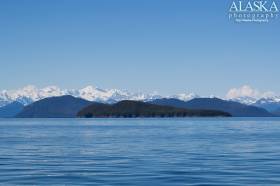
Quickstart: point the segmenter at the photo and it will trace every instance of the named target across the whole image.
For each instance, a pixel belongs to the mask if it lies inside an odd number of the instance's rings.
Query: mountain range
[[[18,114],[14,115],[14,117],[21,118],[71,118],[78,117],[115,117],[188,117],[192,116],[203,117],[216,117],[218,116],[225,117],[232,116],[228,112],[212,110],[202,109],[191,109],[181,108],[170,106],[152,104],[147,102],[125,100],[112,104],[108,104],[96,102],[92,102],[85,100],[81,98],[77,98],[67,95],[69,96],[62,96],[46,98],[35,102],[21,109]]]
[[[0,107],[8,104],[12,102],[16,101],[24,105],[28,105],[34,102],[45,98],[58,96],[69,95],[80,98],[90,101],[105,103],[115,103],[124,100],[147,101],[162,98],[164,96],[154,93],[150,94],[140,93],[132,93],[128,91],[124,90],[112,89],[101,89],[97,87],[90,86],[80,89],[61,89],[56,86],[50,86],[39,89],[34,86],[30,85],[21,89],[15,90],[9,90],[11,91],[4,90],[0,92]],[[175,98],[186,101],[198,96],[192,93],[188,94],[183,93],[181,94],[166,97]]]
[[[42,88],[38,88],[32,85],[28,85],[20,89],[14,90],[4,90],[0,91],[0,107],[4,106],[14,101],[20,102],[24,105],[27,105],[33,102],[49,97],[61,96],[66,95],[71,95],[75,97],[79,97],[87,100],[92,101],[107,103],[113,103],[124,100],[137,100],[146,101],[163,98],[173,98],[185,101],[200,97],[200,96],[194,93],[183,93],[174,95],[166,96],[161,95],[157,93],[148,94],[142,93],[132,93],[128,91],[124,90],[114,89],[102,89],[97,87],[91,86],[86,86],[85,88],[77,89],[62,89],[56,86],[49,86]],[[277,108],[280,104],[280,96],[276,96],[265,96],[258,98],[247,96],[243,96],[232,98],[226,98],[229,100],[242,103],[243,104],[259,106],[264,107],[267,109],[275,109],[274,104]],[[269,106],[265,105],[269,103]],[[210,97],[215,97],[213,96],[207,96]]]
[[[200,102],[200,106],[191,107],[185,103],[191,100],[197,100],[201,97],[196,94],[192,93],[186,93],[168,96],[163,96],[156,93],[149,94],[141,93],[132,93],[128,91],[115,89],[101,89],[96,87],[90,86],[80,89],[61,89],[55,86],[50,86],[40,89],[30,85],[18,90],[5,90],[0,92],[0,108],[2,108],[2,112],[8,108],[4,107],[15,102],[19,103],[25,107],[35,102],[48,98],[64,96],[72,96],[76,98],[80,98],[87,101],[92,102],[96,102],[110,104],[116,103],[124,100],[128,100],[148,102],[152,102],[156,100],[160,100],[169,99],[169,101],[174,100],[182,101],[183,103],[178,103],[185,105],[181,108],[216,109],[214,110],[230,111],[231,114],[241,116],[242,110],[241,113],[236,113],[232,110],[229,110],[225,108],[221,109],[220,107],[225,103],[216,103],[221,100],[231,105],[230,107],[238,108],[237,110],[242,108],[251,109],[250,114],[246,113],[245,116],[253,116],[259,114],[253,114],[252,109],[254,108],[260,112],[259,108],[265,109],[267,111],[274,114],[279,115],[280,107],[280,97],[275,95],[271,96],[265,96],[257,98],[248,96],[243,96],[225,99],[215,100],[215,103],[220,106],[219,108],[213,105],[209,106],[203,105],[205,106],[201,107],[205,102]],[[264,116],[269,115],[264,113],[264,109],[259,116]],[[208,99],[213,98],[213,96],[209,96]],[[17,108],[14,113],[18,112]],[[244,107],[249,106],[251,107]]]
[[[93,102],[67,95],[68,96],[62,96],[46,98],[35,102],[17,111],[19,113],[15,115],[15,117],[22,118],[72,118],[77,116],[80,117],[173,117],[202,116],[223,116],[246,117],[274,117],[275,115],[262,108],[247,105],[236,102],[223,100],[216,98],[195,98],[189,101],[184,101],[173,98],[166,98],[158,99],[147,102],[126,100],[111,104],[97,102]],[[8,107],[6,106],[1,108]]]
[[[72,96],[58,96],[60,97],[55,97],[45,98],[41,100],[35,102],[25,107],[24,107],[22,111],[15,116],[18,118],[71,118],[76,117],[77,113],[82,109],[87,106],[92,104],[92,102],[80,98],[76,98]]]
[[[274,115],[266,110],[265,109],[254,106],[242,104],[237,102],[224,100],[217,98],[195,98],[189,101],[183,101],[176,99],[168,99],[164,98],[166,99],[159,99],[148,102],[150,103],[160,105],[171,106],[179,108],[192,109],[199,109],[216,110],[220,110],[231,114],[232,116],[237,117],[273,117]]]

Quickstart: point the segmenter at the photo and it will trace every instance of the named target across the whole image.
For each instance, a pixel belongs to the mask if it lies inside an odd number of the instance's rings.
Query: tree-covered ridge
[[[167,106],[156,105],[137,101],[122,101],[112,105],[108,104],[94,103],[78,112],[77,117],[85,117],[89,118],[94,117],[104,118],[111,117],[115,118],[122,117],[126,118],[139,117],[215,117],[220,116],[225,117],[232,116],[226,112],[211,110],[194,110],[178,108]]]

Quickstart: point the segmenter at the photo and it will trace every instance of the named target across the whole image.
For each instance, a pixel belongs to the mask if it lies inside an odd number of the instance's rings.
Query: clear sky
[[[85,0],[1,0],[0,5],[0,89],[14,89],[30,84],[40,87],[48,85],[55,85],[65,88],[80,88],[90,84],[103,88],[115,88],[148,92],[157,91],[162,94],[173,94],[183,92],[193,92],[203,95],[224,95],[228,89],[246,84],[256,87],[261,90],[269,90],[280,92],[279,80],[280,76],[280,54],[279,50],[280,36],[280,19],[266,24],[260,24],[246,23],[238,24],[228,20],[228,11],[232,0],[217,1],[199,0]]]

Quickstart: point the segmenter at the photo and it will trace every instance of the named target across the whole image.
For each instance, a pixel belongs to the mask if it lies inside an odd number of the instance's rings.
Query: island
[[[165,106],[152,104],[144,102],[137,101],[133,101],[125,100],[126,101],[121,101],[117,103],[113,104],[94,103],[84,108],[78,112],[77,117],[84,118],[129,118],[160,117],[162,118],[167,117],[229,117],[232,115],[224,111],[208,110],[202,110],[188,109],[178,108],[170,106]]]

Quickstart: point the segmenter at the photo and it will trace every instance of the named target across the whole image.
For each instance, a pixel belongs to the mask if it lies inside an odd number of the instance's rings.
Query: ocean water
[[[142,185],[255,185],[280,185],[280,119],[274,118],[206,118],[202,119],[196,118],[189,119],[4,119],[0,120],[0,185]]]

